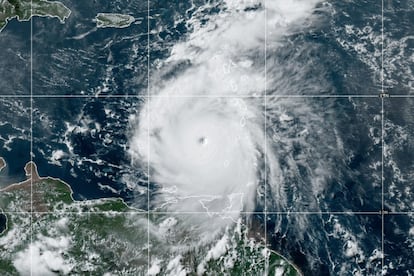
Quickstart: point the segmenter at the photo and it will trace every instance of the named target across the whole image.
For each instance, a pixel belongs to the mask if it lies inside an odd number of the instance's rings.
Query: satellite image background
[[[413,195],[414,163],[413,138],[414,0],[382,0],[326,1],[306,0],[140,1],[86,1],[0,0],[0,232],[0,275],[223,275],[414,275],[414,238]]]

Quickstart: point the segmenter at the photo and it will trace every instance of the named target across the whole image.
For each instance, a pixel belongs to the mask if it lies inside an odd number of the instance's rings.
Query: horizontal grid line
[[[387,97],[394,98],[414,98],[414,95],[390,95]]]
[[[87,214],[140,214],[144,215],[148,214],[163,215],[174,214],[178,215],[183,214],[205,214],[224,215],[228,214],[229,215],[233,214],[252,215],[268,214],[273,215],[379,215],[383,214],[384,216],[401,215],[414,215],[414,211],[400,212],[363,211],[335,212],[302,212],[298,211],[286,212],[274,212],[270,211],[262,212],[208,212],[209,211],[203,212],[198,211],[190,212],[183,212],[145,211],[100,211],[102,212],[96,211],[97,212],[92,211],[68,212],[69,211],[61,212],[56,211],[54,212],[44,212],[36,211],[32,212],[12,211],[0,211],[0,214],[30,215],[31,214],[53,214],[57,215],[68,214],[80,214],[78,215]]]
[[[0,95],[0,98],[61,98],[265,98],[269,99],[270,98],[381,98],[381,95],[354,95],[350,94],[346,95],[230,95],[226,95],[221,95],[158,95],[95,95],[32,95]],[[389,95],[388,98],[410,98],[414,97],[414,95]]]

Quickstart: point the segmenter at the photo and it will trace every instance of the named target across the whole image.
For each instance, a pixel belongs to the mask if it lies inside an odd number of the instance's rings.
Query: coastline
[[[124,199],[119,197],[95,199],[91,200],[80,201],[73,199],[73,191],[69,184],[58,178],[48,177],[41,177],[38,172],[37,165],[32,161],[28,161],[24,167],[26,178],[26,180],[8,185],[0,190],[0,192],[14,192],[24,190],[31,195],[30,201],[31,205],[30,208],[25,211],[31,215],[36,213],[45,214],[51,213],[48,209],[43,210],[44,207],[42,202],[43,190],[40,189],[40,196],[38,191],[33,192],[35,185],[39,183],[41,185],[49,185],[49,183],[44,184],[43,181],[55,181],[56,183],[50,186],[51,189],[56,187],[56,185],[63,184],[66,190],[65,193],[69,193],[70,197],[70,201],[69,205],[74,204],[85,204],[85,206],[90,206],[97,205],[115,200],[120,200],[125,207],[125,211],[108,210],[103,212],[118,213],[126,213],[136,211],[146,213],[141,210],[131,207],[125,203]],[[276,251],[271,249],[267,249],[273,254],[277,255],[277,257],[282,259],[292,267],[294,268],[298,275],[303,276],[303,272],[293,263],[283,255]],[[5,215],[5,226],[2,232],[0,232],[0,236],[6,233],[10,230],[9,223],[10,218],[8,217],[7,210],[0,209],[0,214]],[[7,165],[4,159],[0,156],[0,171]]]

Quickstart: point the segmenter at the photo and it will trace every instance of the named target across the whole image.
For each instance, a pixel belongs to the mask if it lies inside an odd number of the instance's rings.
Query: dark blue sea
[[[275,142],[271,148],[284,175],[284,203],[272,193],[267,194],[267,232],[269,246],[293,262],[307,275],[382,275],[414,275],[413,249],[414,245],[413,189],[414,173],[414,93],[414,0],[384,0],[384,40],[382,40],[381,0],[325,1],[315,12],[321,22],[287,35],[278,48],[268,48],[267,56],[270,75],[280,69],[281,79],[307,80],[307,86],[296,85],[296,91],[282,91],[281,86],[269,87],[268,95],[276,94],[308,96],[279,104],[292,120],[269,119],[267,133]],[[148,206],[146,167],[134,166],[128,152],[130,138],[135,130],[130,118],[137,115],[147,99],[149,65],[150,83],[164,73],[158,66],[169,57],[172,46],[188,37],[192,30],[187,22],[203,1],[174,1],[151,3],[148,34],[147,1],[63,1],[73,12],[64,25],[55,19],[33,18],[33,56],[30,56],[30,23],[12,20],[0,34],[0,105],[0,156],[6,160],[7,166],[0,174],[0,187],[26,179],[22,168],[30,159],[31,137],[33,141],[32,159],[37,164],[40,175],[60,178],[72,187],[75,199],[83,200],[107,197],[121,197],[134,207],[146,210]],[[93,20],[97,10],[132,14],[138,20],[126,29],[96,29]],[[33,62],[33,100],[30,102],[30,58]],[[188,66],[183,63],[167,74],[178,74]],[[264,215],[256,215],[254,220],[264,225]],[[294,138],[291,144],[284,143],[280,136]],[[157,184],[151,182],[151,192],[157,194]],[[263,203],[258,199],[257,210],[263,210]],[[219,6],[208,12],[220,14]],[[302,110],[303,103],[310,108]],[[388,212],[382,217],[381,209]],[[386,98],[378,97],[382,91]],[[314,174],[326,170],[327,174]],[[381,251],[385,256],[382,264]],[[299,72],[297,68],[307,68]]]

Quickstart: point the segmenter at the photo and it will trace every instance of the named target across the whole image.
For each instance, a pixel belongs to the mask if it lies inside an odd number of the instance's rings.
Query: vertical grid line
[[[384,246],[384,152],[384,95],[384,0],[382,0],[381,3],[381,91],[382,95],[381,100],[381,211],[381,250],[382,254],[381,263],[381,275],[384,275],[384,261],[385,257]]]
[[[381,126],[382,146],[382,150],[381,157],[382,155],[381,166],[381,190],[382,188],[381,195],[381,225],[381,247],[382,255],[381,262],[382,274],[384,274],[384,260],[385,256],[384,251],[384,98],[381,98]]]
[[[148,271],[147,272],[148,275],[150,268],[150,134],[149,136],[150,130],[150,73],[150,0],[147,0],[147,104],[146,102],[147,108],[147,144],[147,157],[148,155],[147,162],[147,263],[148,261],[147,267]]]
[[[30,253],[30,275],[33,275],[33,253],[31,249],[31,245],[33,244],[33,162],[33,105],[33,0],[31,0],[30,13],[30,162],[31,160],[30,169],[30,243],[29,247]]]
[[[265,79],[264,88],[264,141],[264,170],[264,195],[265,193],[264,202],[264,218],[265,222],[264,227],[265,231],[264,235],[265,239],[265,248],[268,249],[267,231],[267,173],[267,4],[266,0],[264,2],[264,33],[265,31],[264,38],[264,75]],[[265,262],[265,275],[269,275],[269,259],[271,255],[266,255]],[[269,250],[265,253],[268,254]]]

